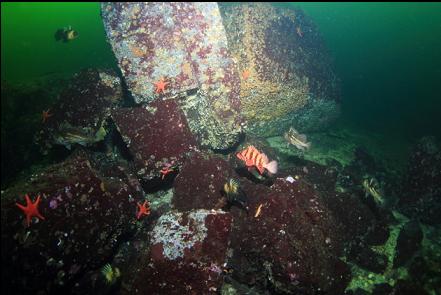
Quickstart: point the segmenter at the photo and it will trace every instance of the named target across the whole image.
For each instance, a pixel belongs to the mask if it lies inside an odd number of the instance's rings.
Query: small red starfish
[[[150,213],[150,208],[147,200],[146,199],[142,205],[139,202],[137,203],[139,210],[137,214],[137,219],[141,219],[139,218],[143,215],[147,215],[147,217]]]
[[[54,115],[50,113],[50,109],[47,110],[42,112],[42,122],[45,123],[49,117],[50,117]]]
[[[38,206],[40,202],[40,195],[38,195],[37,199],[34,204],[30,199],[30,198],[27,193],[25,196],[26,202],[26,207],[18,203],[15,204],[23,211],[26,216],[27,224],[28,228],[30,225],[31,219],[34,215],[35,216],[40,219],[44,220],[45,218],[40,214],[38,210]]]
[[[243,71],[242,76],[244,80],[247,80],[248,79],[250,75],[250,71],[247,69]]]
[[[165,176],[171,172],[175,171],[171,168],[166,166],[167,167],[162,168],[160,171],[160,172],[162,175],[161,179],[164,179]]]
[[[156,87],[156,93],[158,93],[158,94],[162,92],[162,94],[165,90],[165,86],[170,83],[169,82],[165,82],[164,79],[164,77],[161,77],[161,78],[158,82],[154,83]]]

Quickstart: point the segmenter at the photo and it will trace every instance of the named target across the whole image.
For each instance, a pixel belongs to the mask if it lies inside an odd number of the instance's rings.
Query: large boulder
[[[234,5],[225,3],[219,4],[231,54],[237,62],[238,70],[241,75],[240,94],[241,110],[248,127],[248,132],[265,136],[279,135],[292,125],[302,131],[313,131],[324,127],[339,115],[339,82],[331,66],[330,57],[317,28],[309,17],[304,14],[302,10],[288,7],[278,8],[270,4],[258,3]]]
[[[141,3],[109,3],[102,3],[102,16],[109,41],[118,60],[119,66],[136,103],[149,103],[161,97],[183,96],[182,103],[191,129],[198,137],[201,144],[215,149],[225,149],[237,142],[241,129],[239,111],[239,87],[240,81],[233,61],[228,52],[227,40],[217,3],[172,3],[149,2]],[[167,84],[163,92],[156,92],[155,84],[163,78]]]
[[[410,159],[408,170],[403,181],[398,204],[399,209],[405,214],[413,218],[418,219],[425,223],[433,225],[440,224],[441,220],[441,151],[439,142],[433,137],[426,137],[421,139],[413,149]]]
[[[163,178],[163,175],[159,172],[163,169],[172,169],[176,170],[182,165],[187,153],[197,149],[198,144],[194,136],[189,129],[186,118],[175,100],[159,100],[152,103],[147,107],[120,108],[112,112],[112,118],[117,128],[133,157],[135,169],[139,178],[146,180],[150,180],[154,178]]]

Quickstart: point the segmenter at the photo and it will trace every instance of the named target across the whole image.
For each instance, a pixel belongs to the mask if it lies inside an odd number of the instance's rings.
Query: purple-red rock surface
[[[202,153],[193,153],[186,161],[182,168],[173,185],[174,194],[172,203],[177,210],[186,211],[194,209],[212,209],[217,208],[222,198],[222,192],[224,184],[231,178],[237,178],[237,175],[228,162],[218,156]]]
[[[80,72],[74,76],[66,88],[62,90],[55,105],[51,108],[46,110],[47,114],[43,114],[43,128],[36,136],[36,141],[39,145],[44,153],[55,144],[63,145],[70,149],[72,145],[77,144],[87,146],[104,139],[106,132],[105,126],[106,120],[112,109],[118,105],[122,100],[122,88],[120,79],[113,71],[105,70],[88,69]]]
[[[71,288],[89,270],[99,268],[109,260],[119,243],[121,236],[130,231],[132,225],[136,220],[136,202],[143,200],[143,195],[139,189],[139,185],[133,185],[123,177],[103,177],[92,167],[86,153],[78,152],[65,161],[34,174],[23,183],[19,183],[2,193],[1,203],[2,267],[2,282],[10,282],[9,288],[18,294],[56,293]],[[37,196],[41,197],[38,209],[44,220],[33,218],[28,228],[24,212],[15,203],[26,205],[24,194],[29,195],[32,202],[36,202]]]
[[[115,123],[117,128],[133,157],[136,171],[138,177],[147,180],[158,177],[164,176],[159,172],[164,168],[177,167],[182,165],[187,153],[197,149],[198,144],[188,127],[186,119],[175,100],[159,100],[152,103],[147,107],[122,108],[115,110],[112,114],[112,118]]]

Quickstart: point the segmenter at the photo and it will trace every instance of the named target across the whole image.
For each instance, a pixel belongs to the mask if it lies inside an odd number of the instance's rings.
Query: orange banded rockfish
[[[255,147],[251,145],[242,151],[237,153],[236,155],[240,160],[244,161],[246,166],[249,168],[255,166],[261,175],[266,168],[269,172],[273,174],[277,173],[278,166],[276,161],[274,160],[270,162],[268,158],[265,154],[258,151]]]

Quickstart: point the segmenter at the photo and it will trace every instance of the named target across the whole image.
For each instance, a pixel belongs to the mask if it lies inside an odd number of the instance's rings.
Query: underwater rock
[[[425,137],[420,140],[418,144],[414,147],[410,158],[408,170],[403,180],[398,207],[403,213],[414,219],[418,219],[427,224],[434,225],[441,223],[441,204],[440,200],[441,196],[441,146],[434,137]]]
[[[161,169],[167,169],[176,171],[182,165],[187,153],[197,149],[197,143],[194,136],[189,129],[184,115],[175,100],[159,100],[152,103],[147,107],[121,108],[112,112],[112,118],[116,126],[134,159],[135,170],[139,178],[146,180],[150,180],[154,178],[162,178]]]
[[[219,3],[231,53],[237,63],[241,74],[240,97],[242,114],[248,127],[247,132],[266,137],[282,134],[292,126],[301,132],[317,130],[324,127],[339,115],[339,82],[331,67],[330,57],[318,30],[310,18],[306,16],[302,10],[289,7],[278,8],[272,5],[263,3],[243,3],[234,5]]]
[[[361,241],[358,243],[354,243],[350,249],[349,253],[347,253],[347,257],[351,262],[355,262],[358,266],[369,271],[377,273],[382,273],[386,270],[387,264],[387,256],[377,253],[369,248],[366,244]]]
[[[122,91],[121,80],[113,71],[105,70],[88,69],[82,71],[74,76],[66,88],[62,90],[57,101],[54,106],[43,112],[43,128],[36,136],[36,141],[40,146],[43,153],[47,153],[50,148],[55,144],[63,145],[69,149],[75,144],[87,146],[97,142],[103,140],[107,133],[105,127],[106,120],[112,109],[122,101]]]
[[[202,3],[178,2],[163,3],[157,2],[135,3],[114,3],[108,2],[101,5],[101,12],[108,40],[112,47],[129,89],[137,103],[149,103],[161,97],[181,97],[183,106],[190,128],[198,137],[201,145],[216,149],[227,149],[237,142],[241,130],[239,90],[240,80],[233,59],[229,56],[227,39],[217,3]],[[163,80],[166,85],[162,91],[154,85]]]
[[[412,259],[414,255],[421,247],[421,242],[423,238],[423,233],[421,227],[417,221],[410,221],[404,225],[399,234],[397,241],[397,246],[395,255],[393,263],[394,267],[404,266],[408,261]]]
[[[11,81],[2,80],[1,85],[1,183],[2,188],[11,183],[18,172],[22,171],[41,159],[41,154],[38,147],[33,143],[33,139],[36,133],[39,132],[42,125],[42,110],[47,109],[55,97],[59,94],[66,82],[63,76],[58,74],[54,74],[41,77],[33,78],[29,80]]]
[[[173,185],[174,191],[173,204],[175,208],[181,211],[186,211],[194,209],[214,209],[218,205],[222,198],[221,192],[225,183],[231,178],[238,178],[234,171],[230,166],[228,162],[217,156],[203,153],[193,153],[186,161],[183,166]]]
[[[142,294],[216,294],[221,288],[223,268],[226,261],[228,241],[232,220],[230,214],[222,211],[194,210],[186,213],[172,212],[162,215],[157,221],[150,235],[151,248],[149,253],[143,256],[136,267],[140,270],[134,282],[133,289]]]
[[[267,279],[275,290],[288,294],[316,294],[319,289],[327,294],[342,294],[350,279],[350,272],[348,266],[338,258],[342,253],[342,234],[335,218],[313,189],[303,181],[291,183],[282,178],[277,178],[271,187],[242,180],[244,190],[248,197],[250,210],[248,216],[237,210],[231,211],[234,221],[231,236],[231,247],[233,251],[233,255],[230,261],[234,271],[233,275],[239,282],[260,287],[266,289]]]
[[[15,294],[42,293],[59,294],[66,291],[70,292],[72,287],[86,273],[103,265],[119,244],[123,236],[131,231],[136,217],[136,201],[143,200],[143,194],[139,190],[139,185],[120,174],[120,177],[104,177],[93,169],[86,153],[78,151],[64,162],[50,166],[2,192],[1,203],[2,266],[9,270],[2,273],[2,290],[7,290],[6,294]],[[38,210],[41,215],[39,219],[34,218],[27,227],[25,214],[15,203],[25,205],[24,194],[29,194],[32,203],[40,196]]]
[[[322,202],[327,206],[332,213],[334,217],[338,219],[338,223],[344,228],[342,231],[345,236],[345,240],[350,242],[354,240],[358,237],[362,237],[364,242],[370,245],[381,245],[386,241],[389,235],[389,231],[387,225],[391,217],[386,212],[376,210],[364,202],[365,194],[361,187],[354,185],[351,180],[351,190],[346,191],[342,191],[336,186],[342,177],[346,176],[350,179],[356,179],[352,174],[346,174],[346,171],[322,165],[306,160],[299,160],[297,167],[293,167],[280,172],[277,177],[286,177],[290,175],[308,183],[312,185],[315,190],[321,197]]]

